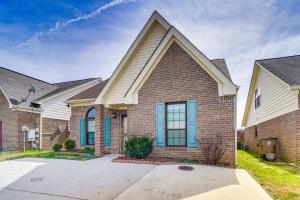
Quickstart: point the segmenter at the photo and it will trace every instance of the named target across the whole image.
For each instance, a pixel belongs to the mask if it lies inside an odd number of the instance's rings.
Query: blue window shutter
[[[156,104],[156,146],[159,147],[164,147],[165,145],[165,104],[162,102],[160,102]]]
[[[86,144],[85,129],[85,121],[84,119],[80,119],[80,146],[85,146]]]
[[[106,147],[110,147],[111,145],[111,137],[110,139],[111,133],[110,134],[111,130],[111,119],[109,117],[105,117],[104,122],[104,146]]]
[[[197,104],[196,100],[188,100],[187,103],[187,146],[190,147],[196,147],[197,145]]]

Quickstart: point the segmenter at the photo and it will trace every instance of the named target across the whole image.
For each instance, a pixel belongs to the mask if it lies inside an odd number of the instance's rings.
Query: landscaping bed
[[[123,163],[127,163],[146,164],[153,164],[157,165],[170,164],[183,164],[181,163],[188,164],[200,164],[200,161],[194,160],[185,159],[175,158],[158,158],[150,157],[138,159],[126,156],[120,156],[112,160],[112,162]]]
[[[294,164],[290,164],[282,162],[268,162],[254,154],[246,152],[247,151],[238,150],[238,167],[247,170],[263,187],[274,199],[287,200],[300,200],[300,167]]]

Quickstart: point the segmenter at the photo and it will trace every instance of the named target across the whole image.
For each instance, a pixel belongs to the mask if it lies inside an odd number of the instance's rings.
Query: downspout
[[[235,151],[234,149],[235,155],[235,165],[237,165],[237,105],[238,93],[239,87],[237,87],[236,96],[235,95],[235,100],[234,104],[235,103],[234,118],[235,135]]]
[[[40,132],[39,130],[40,138],[39,136],[40,140],[40,147],[39,148],[41,151],[42,147],[42,112],[40,115]]]

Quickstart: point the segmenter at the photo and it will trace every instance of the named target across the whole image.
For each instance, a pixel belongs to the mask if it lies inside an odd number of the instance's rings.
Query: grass
[[[90,154],[89,154],[82,156],[78,154],[80,153],[74,152],[56,152],[44,150],[27,150],[29,151],[14,153],[4,153],[0,154],[0,161],[9,160],[20,158],[30,157],[41,158],[58,159],[77,160],[87,160],[97,158],[97,156]]]
[[[34,157],[39,158],[57,159],[77,160],[88,160],[96,158],[98,158],[99,157],[91,154],[87,154],[83,156],[79,155],[77,152],[71,153],[73,152],[50,152],[46,154],[42,154],[34,156]]]
[[[32,157],[39,155],[47,154],[51,151],[43,150],[29,150],[24,152],[8,153],[0,153],[0,161],[15,159],[19,158]]]
[[[238,153],[238,167],[247,170],[263,187],[274,199],[287,200],[300,200],[300,167],[295,165],[288,164],[283,162],[268,162],[260,158],[254,154],[249,153],[245,151],[239,150]]]

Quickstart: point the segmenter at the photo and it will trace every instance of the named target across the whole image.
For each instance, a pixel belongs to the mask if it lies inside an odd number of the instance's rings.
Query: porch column
[[[104,150],[104,106],[102,105],[96,105],[96,109],[95,124],[95,153],[97,156],[101,156],[103,154]]]

